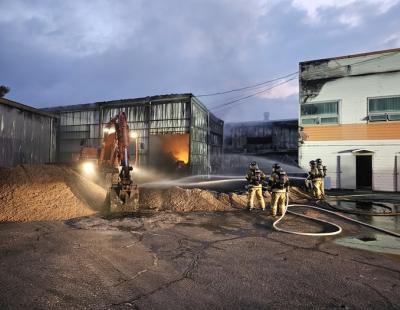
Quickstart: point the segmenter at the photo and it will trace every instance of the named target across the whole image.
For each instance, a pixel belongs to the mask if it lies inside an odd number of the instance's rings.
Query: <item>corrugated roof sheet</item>
[[[53,118],[57,117],[56,116],[38,109],[32,107],[24,104],[20,103],[4,98],[0,98],[0,103],[6,105],[25,111],[28,111],[37,114]]]
[[[118,105],[123,105],[127,103],[143,103],[151,101],[158,101],[174,99],[183,99],[190,98],[194,95],[190,93],[185,93],[183,94],[175,94],[161,95],[142,97],[138,98],[122,99],[106,101],[101,101],[92,103],[82,104],[59,106],[43,109],[43,110],[48,111],[75,111],[80,110],[95,109],[99,106]]]

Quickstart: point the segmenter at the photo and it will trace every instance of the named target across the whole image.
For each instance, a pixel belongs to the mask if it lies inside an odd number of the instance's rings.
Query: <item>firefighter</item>
[[[320,189],[321,193],[321,197],[324,198],[325,198],[324,185],[324,180],[326,176],[327,168],[327,167],[322,164],[322,160],[319,158],[317,159],[316,160],[317,169],[319,173],[319,174],[322,179]]]
[[[280,169],[280,170],[272,173],[269,180],[268,184],[268,188],[271,193],[271,213],[274,218],[277,214],[277,210],[281,216],[285,211],[286,205],[289,188],[289,179],[286,173]]]
[[[271,175],[275,173],[279,174],[279,173],[281,170],[281,168],[279,164],[278,163],[274,163],[276,164],[273,164],[272,169],[272,171]]]
[[[312,184],[313,194],[316,199],[321,199],[322,197],[321,186],[323,177],[322,176],[318,171],[316,162],[313,160],[311,161],[310,162],[310,170],[308,173],[307,181]]]
[[[249,171],[247,172],[246,179],[248,183],[249,194],[248,197],[248,206],[249,210],[253,210],[254,208],[254,198],[257,197],[262,208],[262,210],[265,210],[265,202],[263,197],[262,188],[262,183],[266,180],[266,176],[265,175],[259,168],[256,162],[251,162],[249,167]]]
[[[282,170],[279,164],[277,163],[276,163],[272,165],[272,169],[271,176],[275,174],[277,174],[279,177],[279,172]],[[266,185],[268,186],[264,187],[263,186],[263,191],[265,195],[265,197],[267,197],[267,193],[270,192],[271,192],[271,190],[270,185],[269,187],[267,183]]]

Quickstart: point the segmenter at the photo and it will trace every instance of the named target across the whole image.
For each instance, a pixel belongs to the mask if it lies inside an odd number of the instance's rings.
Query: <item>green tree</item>
[[[2,85],[0,85],[0,98],[5,96],[10,90],[10,88],[6,86]]]

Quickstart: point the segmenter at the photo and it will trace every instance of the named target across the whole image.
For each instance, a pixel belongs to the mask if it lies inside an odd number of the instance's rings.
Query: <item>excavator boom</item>
[[[98,163],[100,170],[105,176],[107,187],[108,187],[107,200],[108,207],[111,212],[118,211],[133,211],[138,209],[139,194],[137,185],[133,183],[131,173],[133,169],[129,162],[129,129],[126,117],[125,112],[121,112],[108,122],[104,129],[104,135],[99,157]]]

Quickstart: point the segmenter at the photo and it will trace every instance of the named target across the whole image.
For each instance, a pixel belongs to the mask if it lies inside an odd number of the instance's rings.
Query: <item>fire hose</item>
[[[318,219],[288,210],[289,207],[304,207],[313,209],[328,213],[354,223],[356,223],[367,227],[396,237],[400,237],[400,234],[395,232],[391,231],[372,225],[356,220],[333,211],[327,210],[323,208],[304,204],[289,204],[289,200],[288,193],[286,193],[286,206],[283,211],[281,216],[273,223],[273,228],[278,231],[287,233],[292,234],[310,236],[331,236],[339,234],[342,232],[342,228],[338,225],[328,221],[324,220]],[[325,232],[313,233],[294,231],[284,229],[277,227],[277,224],[282,221],[287,212],[288,213],[322,223],[330,225],[336,228],[336,230],[332,232]],[[317,201],[317,205],[321,202]]]
[[[339,208],[325,201],[326,204],[332,209],[339,212],[357,215],[376,216],[396,216],[400,215],[400,212],[392,212],[388,213],[386,212],[379,212],[381,213],[375,212],[368,212],[351,210],[347,210]],[[388,209],[390,209],[391,208],[383,205],[381,206]]]

